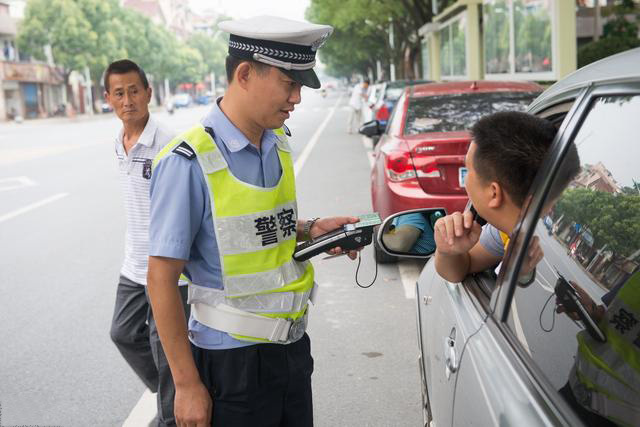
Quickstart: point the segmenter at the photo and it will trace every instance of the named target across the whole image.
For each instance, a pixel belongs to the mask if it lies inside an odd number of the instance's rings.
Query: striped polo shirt
[[[135,145],[126,154],[123,144],[123,129],[121,129],[115,142],[115,149],[118,161],[120,181],[123,194],[126,216],[125,256],[121,271],[121,275],[139,284],[146,285],[149,239],[149,217],[150,201],[149,192],[151,179],[152,163],[155,155],[176,135],[163,127],[150,115],[147,124]]]

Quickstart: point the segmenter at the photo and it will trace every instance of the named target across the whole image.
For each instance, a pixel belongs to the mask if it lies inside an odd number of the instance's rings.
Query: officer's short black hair
[[[370,81],[367,77],[365,80],[364,78],[364,83],[370,84]]]
[[[128,59],[123,59],[112,62],[107,68],[104,74],[104,83],[105,91],[109,93],[109,79],[110,75],[115,74],[124,74],[130,72],[137,72],[143,85],[144,89],[149,89],[149,83],[145,73],[143,69],[134,62]]]
[[[258,73],[262,74],[267,72],[270,66],[266,64],[256,61],[246,59],[242,59],[232,55],[227,55],[225,62],[225,69],[228,83],[230,84],[232,82],[235,71],[239,65],[243,62],[248,62],[252,64]]]
[[[479,177],[485,181],[496,181],[501,185],[517,206],[522,206],[537,173],[557,133],[556,127],[550,122],[530,114],[519,112],[500,112],[481,118],[471,129],[473,141],[476,145],[476,151],[473,161],[475,170]],[[577,152],[574,147],[570,152],[569,161],[554,183],[553,198],[560,194],[578,172],[580,167]]]

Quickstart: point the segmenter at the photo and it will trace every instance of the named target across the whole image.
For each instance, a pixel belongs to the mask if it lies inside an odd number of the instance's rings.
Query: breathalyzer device
[[[338,246],[345,251],[354,250],[371,244],[373,237],[373,228],[382,222],[378,213],[366,214],[358,217],[360,221],[354,224],[346,224],[337,229],[316,237],[306,242],[299,244],[294,251],[293,258],[298,261],[304,261]]]

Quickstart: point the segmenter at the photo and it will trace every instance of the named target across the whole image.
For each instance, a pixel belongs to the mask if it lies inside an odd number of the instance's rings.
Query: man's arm
[[[149,258],[147,285],[149,297],[153,312],[159,336],[168,361],[176,389],[174,403],[174,411],[176,419],[179,423],[188,423],[188,425],[206,426],[210,425],[212,409],[212,402],[208,391],[202,383],[191,352],[190,344],[187,337],[187,326],[185,322],[185,316],[178,287],[178,281],[185,264],[183,260],[151,256]]]
[[[420,236],[423,231],[418,228],[408,224],[397,225],[393,230],[386,233],[384,233],[382,239],[385,246],[392,251],[409,253]]]

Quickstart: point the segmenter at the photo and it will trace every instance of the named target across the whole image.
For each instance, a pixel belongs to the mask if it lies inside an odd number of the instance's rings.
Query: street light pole
[[[395,73],[394,48],[394,33],[393,22],[390,18],[389,29],[389,43],[391,52],[390,69],[390,81],[395,81],[396,77]]]

